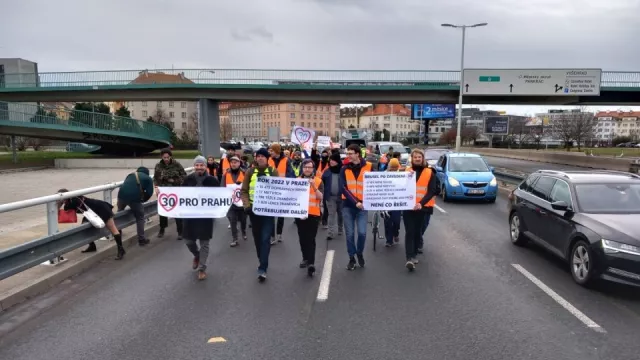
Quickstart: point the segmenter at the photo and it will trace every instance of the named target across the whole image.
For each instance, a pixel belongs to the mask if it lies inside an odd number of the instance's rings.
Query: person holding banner
[[[295,178],[296,176],[288,157],[282,154],[282,150],[281,145],[277,143],[273,143],[269,149],[270,158],[268,160],[268,166],[277,170],[278,175],[275,176],[283,177]],[[284,223],[284,217],[277,217],[277,224],[272,235],[271,244],[276,245],[276,237],[278,242],[282,242],[282,234]]]
[[[189,250],[194,256],[192,266],[194,270],[198,269],[198,280],[205,280],[207,276],[206,271],[209,252],[209,243],[213,234],[214,218],[189,218],[183,220],[183,234],[186,241],[186,245]],[[186,177],[182,185],[185,187],[219,187],[219,182],[217,178],[208,174],[207,169],[207,162],[205,158],[199,155],[194,160],[194,172]],[[200,248],[195,242],[199,240]]]
[[[384,211],[383,214],[386,241],[385,246],[390,247],[394,245],[399,242],[399,232],[401,224],[401,210],[396,210],[394,211]],[[391,159],[388,164],[388,169],[385,171],[392,172],[396,172],[400,170],[400,162],[396,159]]]
[[[241,196],[245,212],[250,216],[252,227],[252,233],[259,261],[258,274],[258,280],[263,283],[267,277],[268,263],[271,244],[270,239],[274,230],[274,217],[257,215],[252,212],[255,188],[258,177],[265,176],[270,176],[279,177],[278,169],[269,166],[269,153],[266,149],[262,148],[256,152],[255,158],[255,166],[250,168],[246,171],[244,179],[241,186]]]
[[[413,210],[404,210],[403,215],[405,230],[405,243],[406,267],[409,271],[413,271],[418,261],[416,258],[421,243],[423,226],[427,215],[433,214],[433,209],[435,205],[435,197],[437,193],[436,179],[436,175],[434,170],[426,165],[426,163],[423,151],[419,149],[414,149],[411,153],[411,165],[406,167],[406,171],[415,173],[416,185],[416,203]]]
[[[346,153],[349,163],[342,167],[339,178],[340,180],[339,185],[342,199],[344,224],[349,262],[347,266],[347,270],[355,270],[356,266],[356,255],[359,267],[364,267],[365,263],[363,255],[366,240],[367,220],[368,213],[363,207],[364,173],[372,171],[372,165],[363,159],[360,148],[357,144],[352,144],[347,147]],[[357,226],[357,244],[355,241],[355,234]]]
[[[234,247],[238,246],[238,221],[240,224],[243,240],[247,240],[246,230],[247,224],[247,217],[241,202],[238,206],[234,203],[230,208],[227,216],[229,220],[232,233],[232,241],[229,246]],[[230,164],[230,168],[227,170],[222,179],[222,187],[228,187],[239,188],[243,181],[245,176],[244,170],[240,167],[241,163],[240,159],[236,156],[234,156],[229,159]]]
[[[316,238],[321,215],[321,205],[323,197],[323,184],[320,178],[314,176],[315,165],[311,159],[306,159],[302,161],[302,174],[299,178],[308,179],[310,184],[309,191],[309,196],[308,217],[303,219],[296,218],[295,222],[297,226],[299,241],[303,259],[299,266],[302,268],[307,268],[307,272],[308,276],[314,276],[315,270]]]

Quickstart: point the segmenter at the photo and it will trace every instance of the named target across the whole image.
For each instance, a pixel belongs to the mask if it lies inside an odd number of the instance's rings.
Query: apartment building
[[[258,103],[230,103],[228,109],[228,120],[231,124],[231,138],[239,141],[248,142],[266,139],[266,130],[263,129],[262,113],[263,105]]]
[[[229,121],[229,110],[231,106],[232,102],[220,102],[218,106],[219,108],[219,117],[221,126],[225,123]]]
[[[387,130],[391,135],[393,140],[401,140],[409,135],[418,134],[420,130],[420,121],[416,120],[411,120],[410,115],[410,109],[401,104],[374,104],[368,108],[360,118],[359,125],[360,128],[368,128],[377,131]]]
[[[462,127],[472,126],[484,131],[484,116],[498,116],[507,114],[503,111],[487,110],[481,110],[478,108],[462,108]],[[456,118],[452,119],[435,119],[429,122],[429,135],[428,133],[429,143],[437,143],[442,135],[454,126],[457,126],[457,109],[456,112]],[[483,135],[480,135],[476,141],[486,141],[489,139]]]
[[[262,105],[261,113],[262,119],[262,138],[267,139],[268,128],[279,128],[280,139],[290,139],[290,135],[294,126],[300,126],[314,130],[317,136],[330,136],[334,139],[339,138],[340,122],[340,106],[337,104],[311,104],[280,103],[276,104],[268,104]]]
[[[340,127],[344,129],[351,128],[360,128],[360,117],[364,114],[368,107],[360,106],[355,106],[353,107],[345,107],[340,109]]]
[[[595,115],[598,121],[595,131],[595,137],[600,141],[605,141],[610,142],[613,138],[623,136],[630,137],[634,140],[638,140],[640,137],[640,112],[629,111],[629,112],[612,111],[610,112],[599,112]]]

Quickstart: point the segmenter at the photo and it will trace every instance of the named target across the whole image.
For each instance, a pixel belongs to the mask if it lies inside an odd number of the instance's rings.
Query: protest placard
[[[365,210],[385,211],[402,210],[411,210],[415,205],[415,197],[416,189],[415,174],[410,172],[368,172],[364,174],[363,206]]]
[[[306,218],[308,215],[309,199],[309,190],[310,184],[308,179],[283,178],[266,176],[257,177],[257,182],[254,189],[253,212],[257,215],[278,217],[299,218]]]
[[[226,217],[228,211],[233,202],[232,196],[234,191],[230,188],[224,187],[158,187],[158,215],[173,218],[221,218]]]
[[[243,207],[243,203],[241,197],[241,185],[233,184],[231,184],[225,185],[232,190],[232,204],[235,206],[239,207]]]

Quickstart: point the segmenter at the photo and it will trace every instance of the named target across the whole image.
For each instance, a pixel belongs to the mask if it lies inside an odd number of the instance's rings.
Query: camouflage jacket
[[[180,186],[183,182],[187,175],[183,167],[180,163],[173,159],[172,159],[169,164],[165,164],[163,160],[162,160],[155,166],[153,178],[155,186]]]

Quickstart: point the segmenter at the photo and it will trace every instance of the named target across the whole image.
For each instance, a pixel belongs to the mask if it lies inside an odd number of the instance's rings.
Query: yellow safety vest
[[[250,203],[253,203],[254,198],[255,186],[256,185],[259,171],[258,168],[254,168],[252,176],[250,181],[249,188],[249,195]],[[271,167],[267,167],[264,171],[263,176],[271,176],[271,172],[273,171]]]

